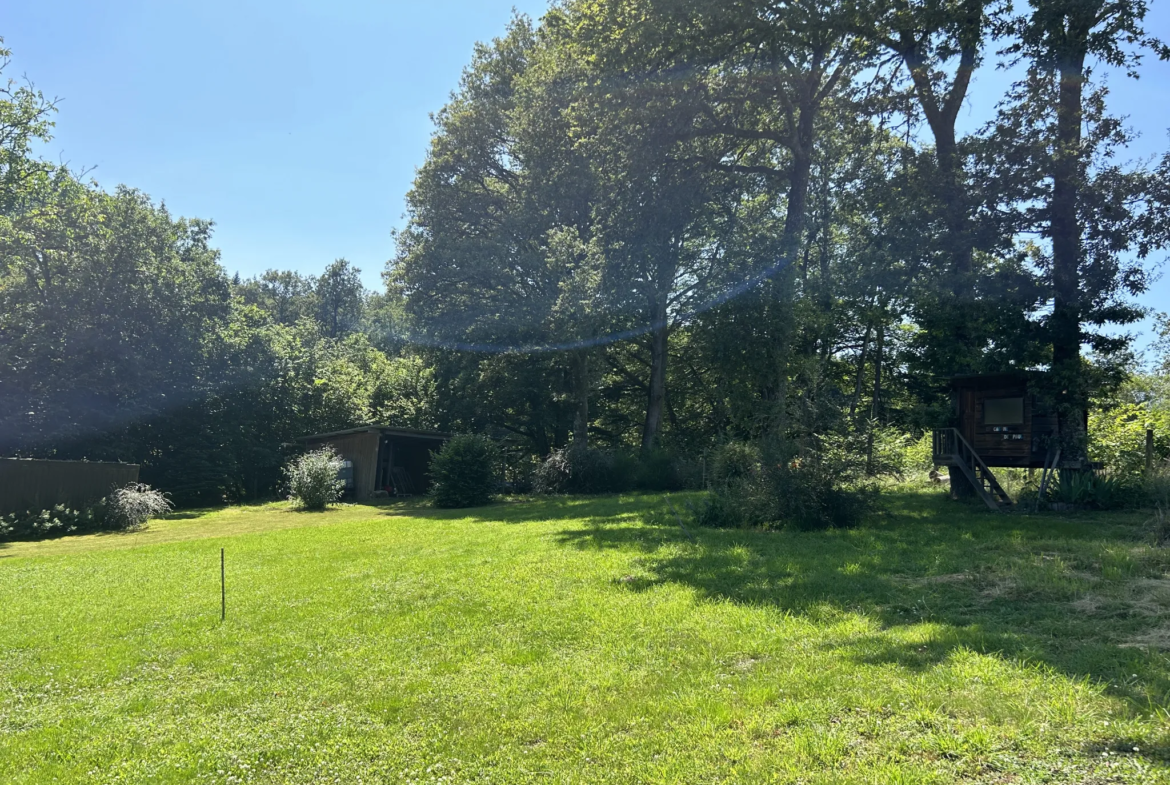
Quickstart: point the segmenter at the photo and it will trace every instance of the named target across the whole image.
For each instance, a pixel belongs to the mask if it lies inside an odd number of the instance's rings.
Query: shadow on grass
[[[940,665],[962,648],[1049,667],[1075,678],[1091,678],[1144,713],[1170,704],[1170,658],[1126,643],[1154,621],[1133,615],[1099,616],[1077,612],[1072,603],[1087,592],[1121,586],[1089,573],[1100,573],[1102,553],[1136,545],[1139,533],[1135,516],[1096,515],[1067,519],[1054,516],[995,515],[947,501],[938,494],[889,493],[884,512],[865,527],[844,531],[812,532],[682,529],[671,513],[651,512],[653,497],[643,498],[644,519],[636,525],[604,514],[560,533],[562,545],[580,549],[619,549],[638,553],[639,574],[614,581],[619,590],[646,592],[666,583],[690,587],[703,599],[770,607],[826,622],[850,613],[868,616],[888,631],[927,623],[936,625],[907,636],[885,634],[846,637],[825,645],[862,664],[893,664],[916,671]],[[584,518],[593,511],[584,506],[573,513]]]
[[[632,494],[620,496],[590,497],[563,496],[519,498],[502,501],[483,507],[463,509],[443,509],[435,508],[424,502],[370,505],[388,515],[408,515],[436,520],[466,520],[488,523],[521,524],[544,521],[573,521],[577,523],[586,522],[591,525],[601,523],[634,522],[661,503],[662,494]]]

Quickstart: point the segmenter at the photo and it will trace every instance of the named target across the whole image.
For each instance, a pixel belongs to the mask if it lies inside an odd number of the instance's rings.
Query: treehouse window
[[[984,403],[984,425],[993,426],[1016,425],[1022,425],[1024,421],[1024,401],[1022,397],[1012,398],[986,399]]]

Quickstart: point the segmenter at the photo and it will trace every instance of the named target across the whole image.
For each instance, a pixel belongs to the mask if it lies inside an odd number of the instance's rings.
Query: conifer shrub
[[[290,493],[289,499],[297,508],[308,511],[323,511],[340,500],[345,484],[338,476],[344,464],[342,458],[330,446],[301,455],[289,462],[284,469]]]
[[[501,456],[498,446],[490,438],[480,435],[465,434],[456,436],[449,440],[433,458],[430,468],[432,482],[431,499],[435,506],[442,508],[462,508],[480,506],[490,503],[499,491]]]

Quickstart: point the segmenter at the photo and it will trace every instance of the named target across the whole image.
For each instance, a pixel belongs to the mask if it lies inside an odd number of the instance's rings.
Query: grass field
[[[657,496],[517,502],[454,515],[418,508],[354,506],[315,516],[274,505],[181,515],[137,534],[92,536],[0,546],[0,782],[795,783],[1111,783],[1170,782],[1170,551],[1152,546],[1140,515],[997,516],[943,500],[931,491],[890,493],[884,514],[858,530],[814,533],[683,530]],[[228,616],[220,623],[219,548],[227,554]]]

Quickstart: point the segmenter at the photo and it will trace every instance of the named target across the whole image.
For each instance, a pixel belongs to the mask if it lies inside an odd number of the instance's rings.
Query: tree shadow
[[[635,522],[661,502],[662,494],[632,494],[620,496],[558,496],[519,498],[502,501],[483,507],[459,509],[438,509],[422,503],[404,507],[393,505],[380,506],[383,515],[402,515],[437,520],[456,520],[489,523],[500,523],[516,525],[548,521],[571,521],[592,525],[604,523]]]
[[[1055,516],[1005,516],[979,512],[924,494],[890,495],[884,512],[863,528],[823,532],[718,530],[670,525],[675,516],[650,513],[637,525],[600,519],[560,532],[561,544],[582,550],[617,549],[637,553],[638,574],[614,580],[622,591],[647,592],[667,583],[691,587],[701,599],[771,607],[815,620],[831,621],[853,613],[874,620],[882,633],[845,637],[825,645],[861,664],[892,664],[915,671],[935,667],[964,649],[1050,667],[1075,678],[1090,678],[1144,713],[1170,702],[1170,660],[1133,646],[1125,638],[1149,619],[1106,620],[1076,611],[1074,604],[1099,566],[1094,554],[1105,549],[1134,545],[1138,535],[1132,517],[1087,516],[1072,520]],[[924,634],[887,634],[925,623],[933,625]]]

